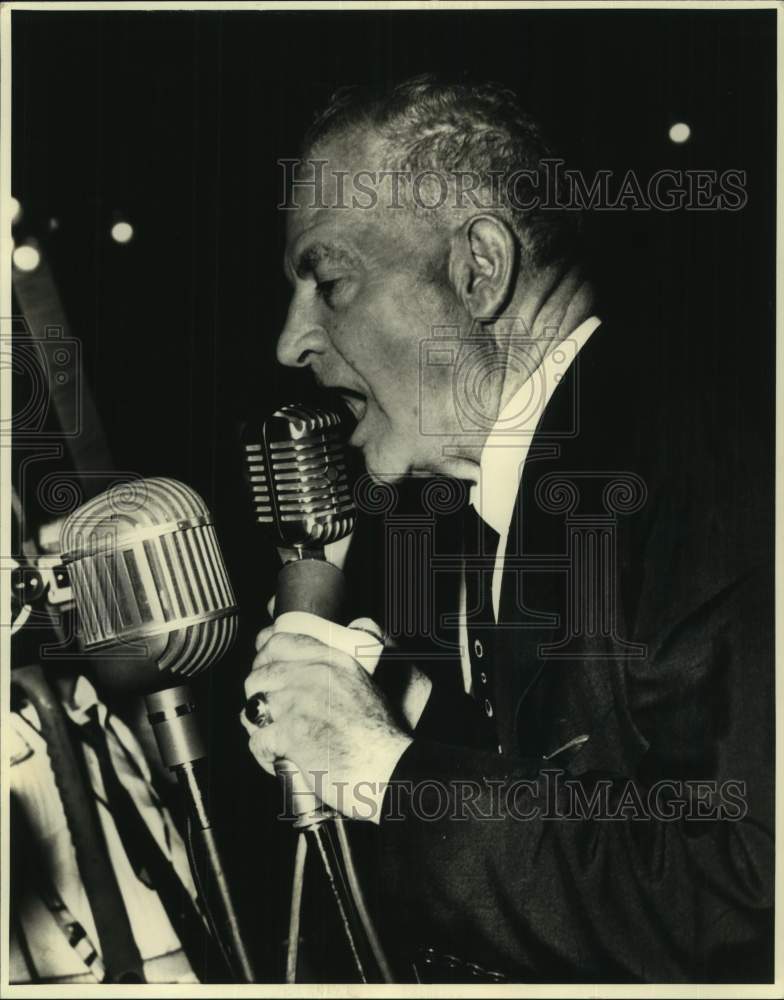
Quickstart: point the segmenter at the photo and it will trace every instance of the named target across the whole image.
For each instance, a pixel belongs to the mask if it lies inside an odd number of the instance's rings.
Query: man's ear
[[[449,274],[451,282],[464,307],[475,322],[490,321],[502,313],[513,293],[517,270],[517,243],[509,226],[495,215],[476,215],[465,222],[453,235],[450,255]]]

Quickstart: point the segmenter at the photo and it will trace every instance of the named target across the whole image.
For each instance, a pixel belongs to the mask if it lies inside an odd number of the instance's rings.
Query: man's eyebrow
[[[300,253],[295,266],[296,273],[300,276],[311,273],[322,263],[327,263],[355,267],[359,265],[359,258],[347,248],[332,244],[319,242],[311,244]]]

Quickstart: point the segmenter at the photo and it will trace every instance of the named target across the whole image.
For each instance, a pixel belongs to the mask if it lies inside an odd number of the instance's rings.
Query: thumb
[[[380,626],[368,617],[361,617],[352,621],[347,627],[353,629],[364,631],[370,634],[375,640],[383,645],[385,644],[386,638]]]

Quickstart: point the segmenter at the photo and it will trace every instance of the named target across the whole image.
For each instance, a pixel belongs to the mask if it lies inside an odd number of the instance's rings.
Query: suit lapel
[[[506,548],[495,648],[498,682],[498,723],[502,741],[512,749],[518,749],[518,716],[542,678],[548,660],[542,649],[558,641],[568,621],[569,584],[566,515],[571,503],[567,474],[579,468],[602,469],[602,442],[607,438],[584,425],[582,405],[590,400],[581,399],[583,383],[595,388],[600,382],[612,338],[604,326],[597,329],[564,376],[549,403],[531,443],[520,482]]]

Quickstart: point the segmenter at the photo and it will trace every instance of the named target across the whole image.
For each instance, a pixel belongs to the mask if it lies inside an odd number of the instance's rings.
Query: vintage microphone
[[[275,620],[291,612],[303,612],[341,624],[346,585],[342,570],[325,559],[325,546],[349,536],[356,524],[356,510],[347,471],[342,421],[335,412],[291,403],[280,408],[258,426],[249,425],[243,439],[246,469],[256,520],[274,540],[283,559],[275,596]],[[342,818],[320,802],[294,763],[279,758],[274,764],[294,819],[294,827],[301,831],[296,857],[286,981],[295,982],[299,913],[306,848],[309,839],[315,847],[324,867],[360,978],[368,982],[369,975],[387,982],[394,981],[359,886]],[[264,725],[267,711],[264,695],[256,695],[246,703],[246,718],[258,725]],[[373,635],[367,641],[382,649],[381,637]]]
[[[277,616],[291,610],[304,611],[337,621],[341,615],[345,589],[342,570],[325,561],[324,547],[349,535],[355,526],[356,511],[348,478],[341,421],[337,413],[298,405],[284,405],[263,422],[258,433],[252,427],[246,431],[244,447],[256,521],[267,528],[279,548],[292,551],[295,556],[286,560],[279,574],[275,610]]]
[[[67,568],[81,627],[81,638],[86,652],[101,654],[101,670],[113,684],[144,691],[148,715],[164,764],[174,772],[186,798],[217,893],[217,900],[233,954],[230,969],[248,983],[256,979],[241,935],[196,766],[206,755],[187,681],[221,658],[233,644],[237,632],[236,603],[217,542],[214,525],[203,500],[191,488],[171,479],[153,478],[123,484],[90,500],[67,518],[61,530],[62,562]],[[200,873],[191,857],[198,886]]]
[[[262,524],[280,551],[284,562],[278,576],[275,600],[275,619],[290,611],[306,612],[339,623],[345,598],[345,581],[341,569],[325,560],[324,546],[348,536],[355,526],[356,512],[347,476],[341,422],[337,414],[296,404],[283,406],[262,422],[260,428],[249,427],[245,432],[244,448],[247,472],[257,523]],[[335,815],[319,802],[296,767],[282,758],[274,764],[284,789],[284,799],[294,813],[296,828],[312,827]]]

